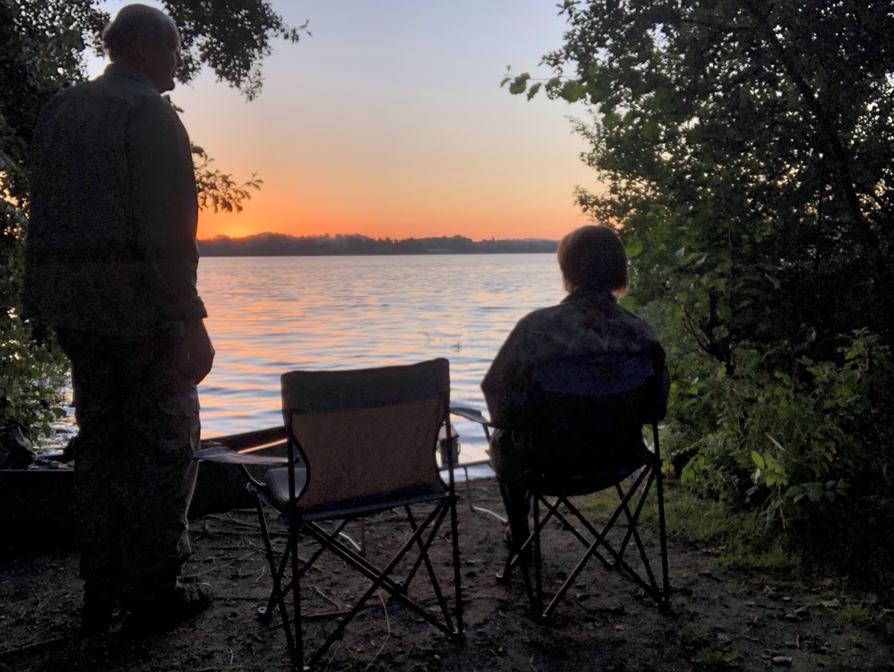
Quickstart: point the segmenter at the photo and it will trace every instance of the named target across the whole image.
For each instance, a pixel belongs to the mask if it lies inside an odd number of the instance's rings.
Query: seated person
[[[627,261],[622,243],[612,228],[586,225],[566,235],[558,247],[558,261],[568,294],[560,304],[534,311],[522,318],[505,341],[481,384],[491,418],[496,428],[490,446],[491,462],[501,486],[509,520],[509,542],[514,551],[528,535],[528,488],[533,478],[579,475],[605,467],[640,466],[650,458],[642,437],[642,424],[662,418],[666,410],[667,382],[664,366],[664,353],[652,329],[642,319],[618,305],[616,297],[627,290]],[[592,405],[595,396],[606,402],[597,408]]]

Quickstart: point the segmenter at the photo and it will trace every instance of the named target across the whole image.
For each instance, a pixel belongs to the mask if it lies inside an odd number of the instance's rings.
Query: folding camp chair
[[[453,450],[445,450],[447,482],[442,481],[436,459],[440,434],[449,442],[449,363],[443,358],[411,365],[344,371],[294,371],[282,375],[283,413],[288,441],[287,466],[268,470],[263,479],[252,479],[249,486],[258,498],[257,509],[273,585],[267,608],[259,610],[263,617],[279,612],[294,669],[314,668],[375,591],[382,590],[451,638],[462,638],[463,629]],[[341,614],[337,624],[317,648],[307,656],[302,608],[302,589],[308,569],[327,551],[369,579],[369,585],[351,608]],[[385,565],[378,566],[343,535],[348,521],[395,509],[403,509],[409,528],[408,537]],[[452,616],[429,551],[449,513],[455,611]],[[264,511],[265,505],[278,512],[288,531],[285,549],[277,559]],[[417,575],[428,575],[437,614],[410,596],[410,584]],[[307,558],[298,555],[299,544],[310,541],[317,545]],[[395,572],[408,568],[405,574],[395,579]],[[415,560],[410,561],[409,551],[415,551]]]
[[[645,358],[624,356],[611,358],[571,359],[547,362],[534,371],[534,402],[529,426],[539,459],[534,475],[525,486],[532,516],[530,536],[510,550],[497,580],[508,582],[514,568],[520,566],[532,611],[537,618],[548,618],[591,559],[596,558],[608,569],[616,569],[641,587],[663,610],[669,608],[669,585],[661,461],[657,421],[664,413],[664,392],[667,382],[662,355]],[[553,518],[582,544],[584,551],[544,608],[542,535]],[[653,486],[656,494],[660,573],[657,577],[638,527],[645,504]],[[584,515],[570,499],[612,488],[618,496],[618,504],[600,527]],[[642,424],[652,424],[652,448],[631,459],[606,449],[625,438],[629,445],[632,432],[640,433]],[[481,424],[490,443],[492,426],[480,412],[454,408],[451,412]],[[639,562],[627,557],[632,546]],[[533,560],[533,583],[529,573],[529,560]],[[508,494],[501,483],[505,501]]]

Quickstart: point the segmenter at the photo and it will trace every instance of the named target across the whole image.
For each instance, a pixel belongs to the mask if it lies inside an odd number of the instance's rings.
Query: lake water
[[[479,384],[495,354],[517,320],[532,309],[557,303],[564,295],[559,270],[553,254],[297,257],[207,257],[199,262],[199,290],[209,311],[208,328],[217,350],[214,369],[200,387],[203,436],[210,437],[281,425],[279,375],[291,369],[344,369],[410,363],[441,356],[450,359],[451,403],[485,408]],[[461,462],[485,459],[483,436],[475,424],[456,420],[462,444]]]

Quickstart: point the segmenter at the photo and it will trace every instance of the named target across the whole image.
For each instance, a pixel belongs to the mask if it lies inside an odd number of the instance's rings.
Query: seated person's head
[[[557,255],[567,292],[582,291],[607,291],[617,295],[623,294],[627,286],[627,260],[623,245],[619,237],[610,227],[590,225],[578,228],[566,235],[560,242]]]

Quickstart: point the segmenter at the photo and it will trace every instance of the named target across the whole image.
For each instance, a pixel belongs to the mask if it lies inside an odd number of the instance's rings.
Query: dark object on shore
[[[74,543],[77,520],[73,492],[74,468],[58,459],[61,455],[33,462],[33,454],[28,450],[29,460],[13,468],[0,468],[0,555],[28,549],[70,546]],[[241,508],[253,507],[255,500],[246,490],[245,479],[240,468],[233,465],[206,463],[201,465],[195,492],[189,512],[190,518]],[[203,446],[213,442],[220,443],[240,452],[256,452],[267,455],[285,454],[285,429],[279,427],[203,441]]]
[[[23,469],[29,466],[34,460],[34,455],[31,442],[27,437],[22,427],[16,423],[11,423],[0,428],[0,469]]]

